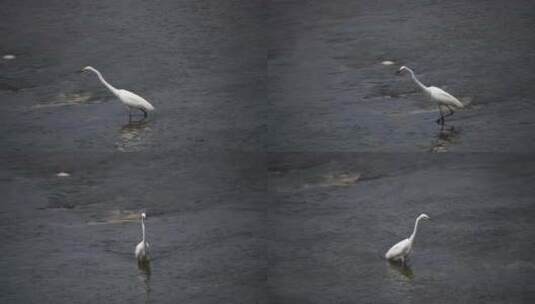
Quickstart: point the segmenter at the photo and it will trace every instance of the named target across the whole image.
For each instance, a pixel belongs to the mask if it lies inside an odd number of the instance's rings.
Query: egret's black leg
[[[448,105],[446,105],[446,106],[449,111],[449,113],[448,113],[442,117],[442,125],[444,125],[445,119],[445,117],[448,117],[453,115],[454,113],[453,109],[450,109],[452,108]]]
[[[147,111],[141,108],[139,109],[143,112],[144,118],[147,118],[148,114]]]
[[[454,110],[449,106],[446,106],[450,112],[451,113],[449,113],[446,115],[444,116],[447,117],[452,116],[454,114]]]
[[[441,105],[439,105],[440,116],[441,117],[437,119],[436,122],[438,124],[442,124],[443,126],[444,122],[444,114],[443,114]]]

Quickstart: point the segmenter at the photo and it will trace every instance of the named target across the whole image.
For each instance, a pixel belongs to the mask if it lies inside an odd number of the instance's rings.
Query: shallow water
[[[531,287],[534,282],[533,236],[535,159],[530,155],[535,146],[532,129],[535,57],[533,51],[535,10],[531,1],[328,1],[160,1],[156,4],[140,1],[42,2],[6,1],[0,11],[0,55],[13,54],[14,58],[0,61],[0,127],[1,253],[0,303],[531,303],[535,298]],[[394,75],[400,64],[411,65],[424,83],[442,87],[469,105],[442,128],[434,123],[439,111],[420,95],[408,77]],[[130,121],[125,108],[90,74],[79,72],[86,64],[96,67],[115,87],[129,89],[146,98],[157,108],[146,121],[137,116]],[[391,264],[382,259],[386,249],[409,234],[415,217],[425,211],[432,219],[421,226],[408,268]],[[147,212],[147,230],[152,256],[150,267],[138,268],[133,251],[141,236],[138,214]]]
[[[139,303],[215,303],[240,301],[249,302],[261,301],[264,297],[265,267],[266,261],[263,241],[265,194],[263,187],[262,160],[246,155],[207,155],[203,157],[162,153],[156,156],[140,153],[79,153],[75,156],[68,153],[43,153],[2,157],[2,162],[8,165],[0,171],[2,198],[2,217],[0,233],[3,254],[0,264],[4,272],[0,284],[1,303],[72,303],[76,302]],[[138,269],[134,255],[135,245],[141,240],[140,211],[147,212],[147,234],[152,256],[149,275],[146,269]],[[58,177],[55,173],[60,169],[70,172],[70,177]]]
[[[535,7],[533,1],[449,1],[387,1],[276,1],[270,8],[268,21],[269,29],[268,80],[270,101],[269,147],[270,151],[296,151],[321,152],[354,151],[366,152],[429,151],[440,129],[434,122],[438,117],[438,109],[421,94],[408,75],[397,76],[395,72],[402,65],[410,66],[425,85],[441,87],[469,105],[465,110],[459,111],[448,121],[448,125],[463,131],[459,142],[448,147],[448,151],[532,151],[535,146],[532,121],[535,111],[532,97],[535,93],[535,54],[533,50],[535,39],[531,29],[535,27]],[[395,61],[394,65],[383,65],[384,61]]]
[[[434,154],[329,153],[279,154],[270,160],[272,188],[278,198],[270,205],[269,216],[271,230],[268,283],[274,303],[451,303],[531,303],[535,298],[535,294],[531,287],[534,281],[535,263],[530,253],[533,243],[534,189],[530,186],[535,180],[535,163],[532,156],[519,154],[512,155],[480,153],[470,154]],[[429,214],[431,220],[420,224],[412,254],[406,268],[386,262],[383,257],[389,247],[411,234],[415,218],[421,213]],[[360,176],[359,180],[350,185],[333,185],[329,187],[309,187],[291,192],[276,186],[280,184],[305,185],[310,181],[340,170]]]
[[[4,33],[0,52],[16,54],[16,59],[0,61],[0,97],[5,105],[0,122],[3,151],[35,150],[60,151],[70,150],[117,151],[179,150],[186,151],[238,150],[243,151],[355,151],[408,152],[432,150],[441,127],[434,123],[438,115],[436,107],[425,99],[407,75],[395,76],[400,65],[410,65],[425,84],[439,86],[469,105],[454,115],[446,124],[463,132],[457,143],[448,146],[447,151],[526,152],[535,149],[532,128],[535,58],[533,51],[535,40],[531,30],[535,25],[534,7],[532,1],[458,1],[451,3],[419,1],[335,1],[330,3],[295,1],[227,1],[163,2],[156,6],[145,4],[130,5],[126,2],[31,5],[17,0],[0,11]],[[136,92],[154,104],[157,110],[149,122],[152,133],[137,137],[132,147],[125,142],[121,130],[129,123],[125,108],[101,85],[93,74],[79,73],[80,69],[89,64],[98,68],[113,85]]]
[[[0,17],[3,34],[0,53],[8,51],[17,55],[16,60],[0,61],[0,98],[5,106],[0,120],[2,151],[72,151],[77,150],[106,152],[125,151],[194,151],[229,150],[258,151],[263,148],[262,137],[265,124],[262,120],[262,109],[266,99],[263,91],[265,76],[265,40],[260,33],[264,13],[261,1],[164,1],[156,5],[141,2],[121,1],[74,2],[67,5],[61,2],[50,2],[45,5],[28,1],[9,1],[3,7]],[[96,67],[113,86],[135,92],[150,101],[156,108],[147,125],[151,132],[138,132],[129,139],[127,111],[99,81],[94,74],[79,72],[87,64]]]

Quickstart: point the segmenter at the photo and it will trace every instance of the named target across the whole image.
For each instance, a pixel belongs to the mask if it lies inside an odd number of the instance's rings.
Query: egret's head
[[[399,70],[398,69],[397,74],[401,74],[403,71],[407,70],[407,67],[405,66],[401,66]]]
[[[142,212],[144,213],[141,213],[141,215],[142,219],[146,219],[146,213]]]
[[[418,217],[425,220],[429,220],[431,218],[429,216],[425,214],[422,214]]]
[[[92,69],[92,67],[91,66],[87,66],[83,68],[82,71],[86,71]]]

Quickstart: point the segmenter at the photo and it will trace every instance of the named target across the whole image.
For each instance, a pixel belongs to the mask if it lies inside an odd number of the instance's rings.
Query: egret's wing
[[[154,109],[154,107],[146,100],[142,97],[132,92],[122,89],[120,90],[119,91],[120,97],[123,101],[124,102],[131,106],[138,108],[142,108],[150,111]]]
[[[395,257],[401,255],[405,252],[408,245],[408,239],[404,239],[396,244],[390,248],[386,254],[386,257],[389,258]]]
[[[456,98],[447,92],[439,88],[437,88],[436,93],[438,95],[445,99],[450,99],[457,100]]]
[[[437,87],[428,87],[430,88],[433,95],[433,97],[443,102],[453,104],[459,107],[463,107],[463,105],[457,98],[445,91]]]

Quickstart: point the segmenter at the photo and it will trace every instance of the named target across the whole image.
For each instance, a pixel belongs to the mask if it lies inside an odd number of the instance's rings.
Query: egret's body
[[[392,261],[399,261],[404,263],[406,259],[412,250],[413,245],[415,236],[417,231],[419,220],[424,219],[426,220],[430,218],[425,214],[421,214],[416,220],[413,232],[410,237],[403,240],[399,242],[390,248],[385,255],[385,258]]]
[[[399,69],[399,73],[406,70],[410,73],[413,80],[429,99],[434,102],[438,105],[441,116],[436,122],[444,124],[444,118],[454,114],[453,108],[463,108],[464,106],[458,99],[445,91],[437,87],[432,86],[428,87],[422,84],[416,77],[413,71],[409,67],[403,66]],[[444,116],[443,112],[443,107],[446,107],[450,112]]]
[[[142,212],[141,216],[142,234],[142,242],[138,243],[135,249],[135,255],[138,261],[138,263],[145,263],[149,261],[149,244],[146,240],[146,238],[144,220],[146,218],[146,214]]]
[[[146,118],[149,112],[154,110],[154,107],[146,100],[140,96],[132,92],[122,89],[117,89],[108,83],[103,77],[101,73],[97,70],[90,66],[88,66],[82,69],[85,71],[89,70],[93,72],[97,75],[99,79],[114,95],[118,97],[120,101],[128,107],[129,111],[129,116],[131,116],[131,112],[130,112],[132,108],[141,110]]]

